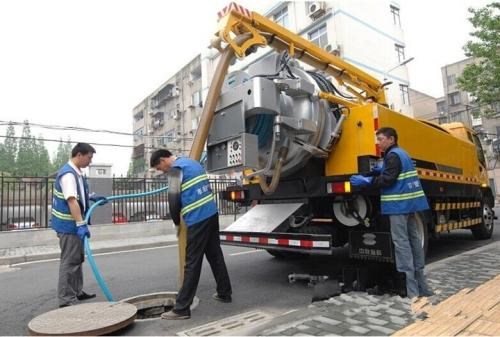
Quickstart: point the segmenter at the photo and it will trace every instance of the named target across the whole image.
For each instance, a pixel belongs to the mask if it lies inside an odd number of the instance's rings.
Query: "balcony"
[[[179,96],[179,89],[173,84],[167,84],[166,86],[159,91],[156,95],[151,98],[151,100],[150,104],[152,109],[156,109],[167,102],[169,100]]]

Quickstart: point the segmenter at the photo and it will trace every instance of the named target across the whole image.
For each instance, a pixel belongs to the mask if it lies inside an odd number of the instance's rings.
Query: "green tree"
[[[144,158],[133,158],[130,163],[129,166],[127,174],[127,177],[131,177],[135,176],[138,172],[143,172],[145,169],[146,162]]]
[[[35,144],[36,162],[34,163],[36,168],[35,175],[42,176],[46,176],[52,173],[52,169],[49,154],[47,149],[45,145],[43,137],[40,135],[38,140]]]
[[[464,48],[467,57],[474,57],[475,63],[467,65],[462,74],[458,79],[458,83],[460,88],[468,92],[474,96],[478,105],[487,108],[478,109],[485,116],[490,116],[499,112],[500,102],[500,12],[500,2],[494,2],[478,9],[469,8],[469,12],[473,15],[469,19],[475,29],[470,34],[474,39],[467,42]]]
[[[52,164],[52,172],[56,172],[70,159],[71,155],[72,146],[70,140],[70,138],[68,138],[67,142],[63,142],[62,139],[60,139],[56,153],[54,154],[54,158]]]
[[[31,135],[30,125],[28,121],[24,121],[24,124],[22,132],[22,137],[19,142],[19,147],[17,155],[16,168],[16,175],[23,176],[27,176],[36,175],[36,162],[37,156],[36,147],[36,143],[35,139]]]
[[[4,144],[0,144],[0,175],[4,174],[9,172],[9,164],[7,160],[6,159],[6,152]]]
[[[15,129],[13,124],[9,122],[9,125],[6,131],[6,137],[4,141],[3,148],[3,152],[1,157],[2,167],[2,171],[12,174],[15,172],[16,168],[17,141],[15,137]]]

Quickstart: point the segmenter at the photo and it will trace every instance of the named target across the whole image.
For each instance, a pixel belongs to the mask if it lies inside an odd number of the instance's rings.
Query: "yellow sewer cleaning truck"
[[[212,115],[200,122],[210,125],[207,142],[207,167],[210,173],[243,171],[244,182],[223,192],[226,198],[252,207],[221,233],[221,241],[225,244],[262,248],[274,256],[285,257],[296,254],[332,254],[332,248],[349,244],[350,258],[390,262],[394,260],[388,222],[380,213],[380,196],[378,191],[360,191],[350,185],[349,178],[355,174],[368,174],[381,158],[381,152],[376,143],[375,132],[379,127],[392,127],[399,132],[399,145],[408,152],[413,160],[431,209],[420,214],[417,222],[422,244],[426,249],[428,236],[461,228],[469,228],[476,239],[486,239],[492,236],[494,198],[489,186],[484,155],[477,134],[460,123],[438,124],[414,119],[390,109],[385,96],[385,85],[370,75],[262,16],[232,3],[219,13],[219,27],[212,44],[223,54],[207,100],[208,105],[213,107]],[[225,74],[232,54],[241,60],[262,46],[272,47],[273,51],[249,65],[246,69]]]

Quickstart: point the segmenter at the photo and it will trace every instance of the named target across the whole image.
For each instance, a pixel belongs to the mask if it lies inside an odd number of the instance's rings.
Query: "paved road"
[[[203,272],[197,295],[201,301],[191,320],[172,322],[158,320],[148,322],[148,333],[173,335],[178,332],[229,316],[257,309],[278,314],[297,308],[305,308],[311,301],[312,290],[303,283],[289,284],[286,277],[290,273],[316,273],[320,270],[334,270],[346,252],[339,250],[334,258],[310,259],[294,261],[281,261],[273,258],[265,252],[226,246],[224,250],[234,289],[234,300],[232,304],[224,304],[213,301],[210,297],[214,290],[215,286],[208,264],[204,265]],[[9,269],[0,269],[0,331],[0,335],[26,335],[26,326],[33,317],[57,307],[55,298],[57,277],[58,261],[47,261],[15,266]],[[122,253],[115,253],[96,256],[96,260],[104,275],[115,298],[120,299],[141,294],[162,291],[175,291],[177,287],[177,246],[173,245],[169,247]],[[441,240],[431,242],[428,261],[436,261],[459,252],[467,251],[492,242],[492,240],[474,241],[469,231],[460,231],[456,233],[443,235]],[[87,264],[84,265],[86,290],[101,294]],[[133,335],[145,333],[143,322],[121,333]],[[498,227],[493,240],[498,240],[500,236]],[[103,296],[99,295],[97,300],[104,301]]]

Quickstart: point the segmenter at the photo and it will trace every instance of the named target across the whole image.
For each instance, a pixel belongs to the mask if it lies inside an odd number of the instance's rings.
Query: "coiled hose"
[[[86,256],[89,263],[93,272],[94,276],[106,299],[110,302],[114,302],[112,295],[94,260],[90,246],[88,237],[84,237],[84,247]],[[106,203],[106,202],[115,200],[132,198],[139,197],[143,197],[160,193],[168,190],[167,186],[161,188],[147,192],[114,196],[110,196],[93,204],[89,209],[85,217],[85,223],[88,223],[95,208]]]

